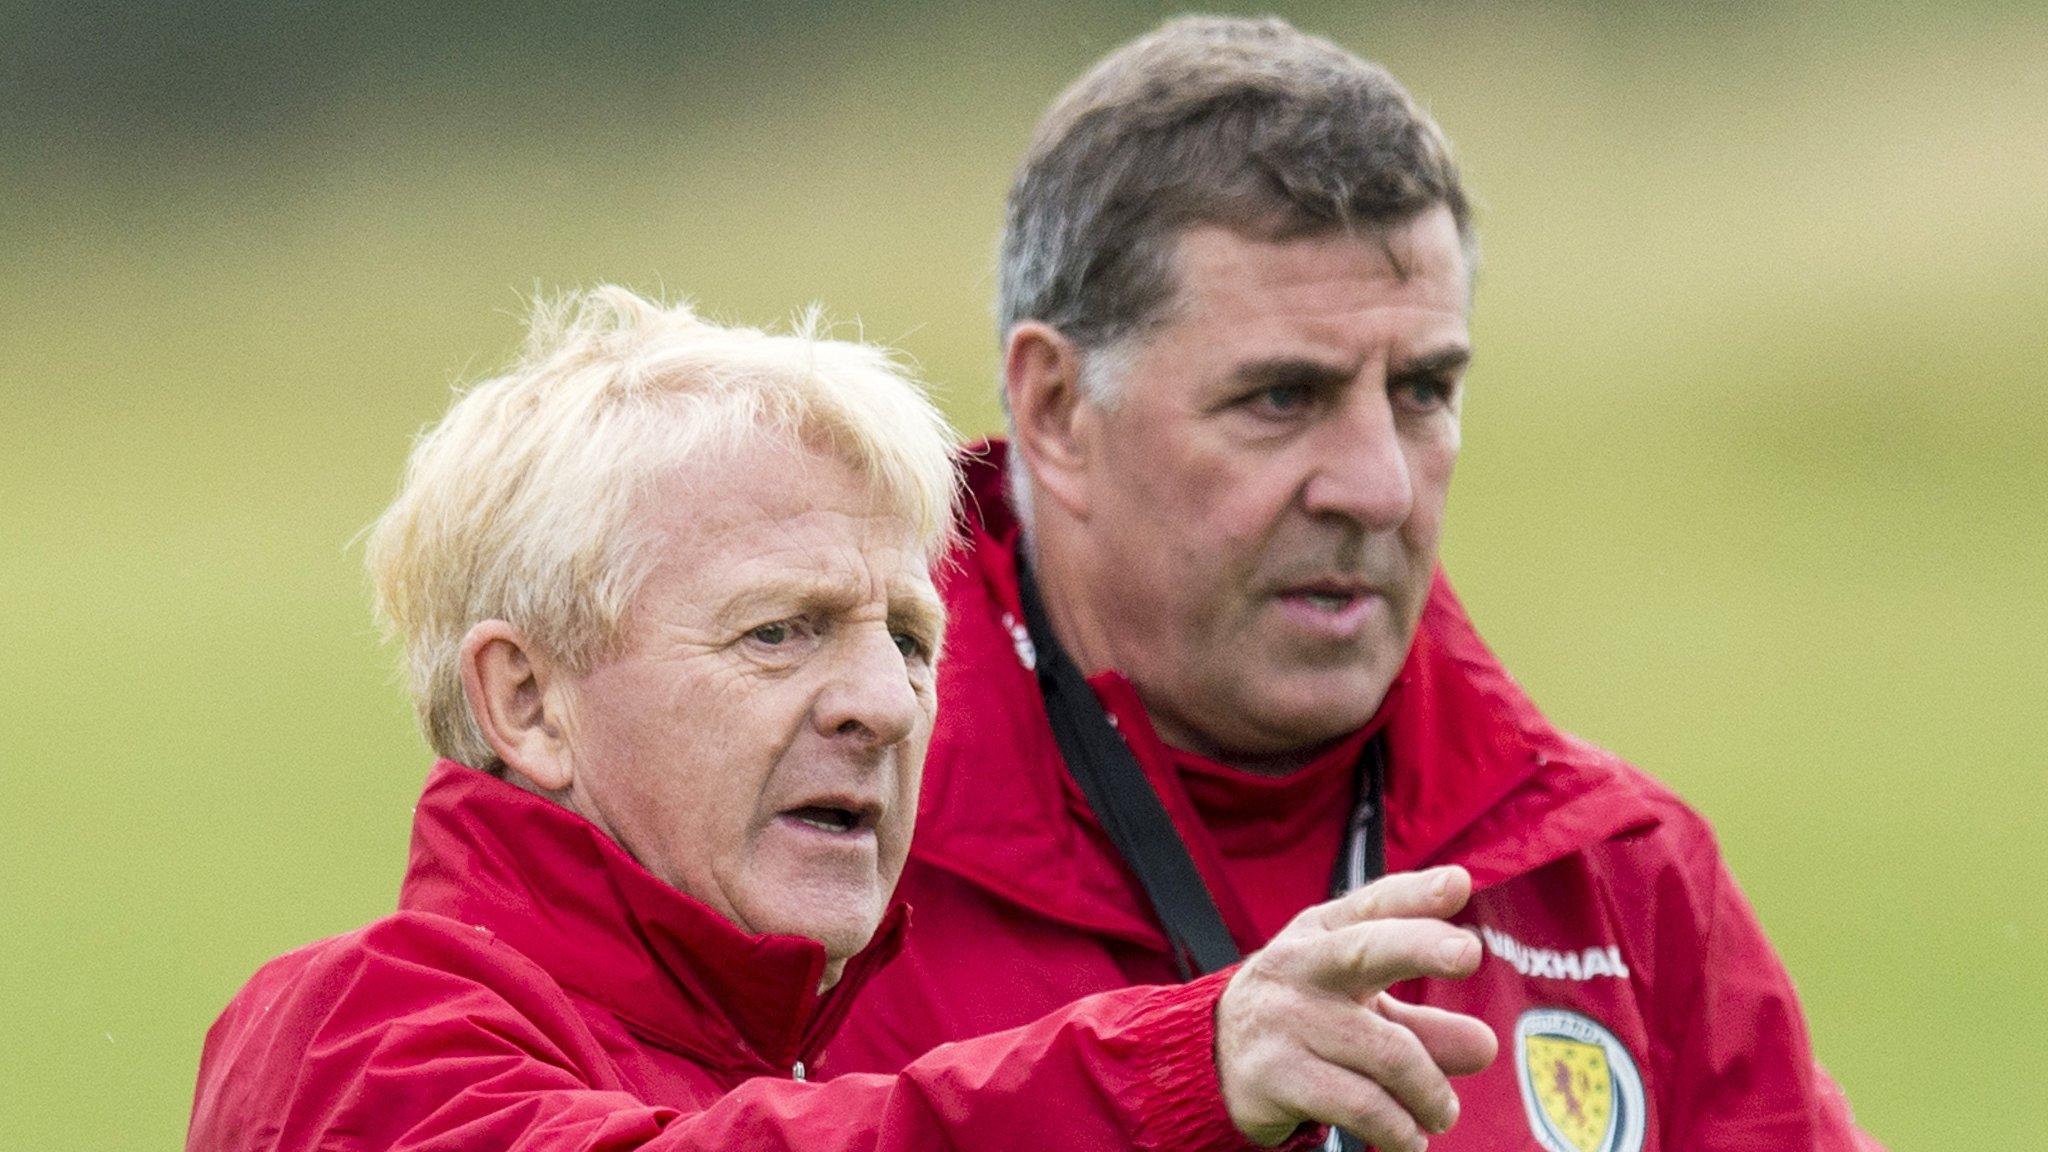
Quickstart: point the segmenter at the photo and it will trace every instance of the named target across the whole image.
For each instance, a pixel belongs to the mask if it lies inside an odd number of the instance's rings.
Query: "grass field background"
[[[204,1027],[262,959],[390,909],[425,753],[369,619],[354,536],[388,500],[411,435],[514,346],[531,291],[610,280],[693,298],[719,316],[770,324],[813,300],[915,358],[965,431],[993,427],[992,253],[1004,186],[1039,109],[1088,60],[1163,14],[1154,6],[623,5],[600,17],[521,8],[224,4],[199,9],[0,5],[0,471],[0,1149],[177,1147]],[[1480,202],[1483,247],[1464,458],[1453,495],[1446,561],[1483,631],[1555,719],[1634,758],[1704,809],[1801,988],[1821,1056],[1892,1148],[2048,1148],[2048,391],[2048,17],[2036,6],[1826,6],[1275,6],[1393,67],[1447,126]]]

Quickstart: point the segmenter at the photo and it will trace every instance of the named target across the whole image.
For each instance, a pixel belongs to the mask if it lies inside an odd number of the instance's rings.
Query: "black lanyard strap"
[[[1161,800],[1124,740],[1114,729],[1083,674],[1062,649],[1050,628],[1036,587],[1020,550],[1017,562],[1020,596],[1035,657],[1036,677],[1062,758],[1119,855],[1137,876],[1168,939],[1174,962],[1183,980],[1230,966],[1242,957],[1217,906]]]
[[[1219,910],[1159,796],[1123,738],[1116,731],[1083,674],[1057,642],[1020,545],[1015,565],[1037,681],[1062,758],[1117,852],[1138,879],[1168,940],[1173,960],[1183,980],[1224,968],[1242,958]],[[1376,734],[1366,743],[1357,767],[1354,805],[1329,888],[1333,897],[1369,883],[1385,874],[1384,803],[1386,758],[1382,735]],[[1332,1128],[1325,1152],[1363,1152],[1364,1144],[1349,1133]]]
[[[1241,957],[1217,906],[1159,796],[1122,737],[1116,731],[1083,674],[1060,645],[1049,624],[1038,588],[1020,548],[1015,562],[1025,623],[1034,653],[1036,677],[1062,758],[1117,852],[1138,879],[1167,938],[1177,968],[1184,979],[1234,964]],[[1357,767],[1354,805],[1331,879],[1330,894],[1336,896],[1377,879],[1385,872],[1384,815],[1385,749],[1377,733],[1364,747]]]

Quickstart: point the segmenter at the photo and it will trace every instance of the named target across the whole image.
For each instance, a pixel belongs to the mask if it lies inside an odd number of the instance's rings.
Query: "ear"
[[[518,630],[503,620],[487,620],[474,625],[463,638],[459,653],[460,672],[469,708],[490,748],[505,767],[544,793],[560,792],[570,786],[575,774],[562,723],[560,693],[550,691],[557,670],[532,650]]]
[[[1014,433],[1012,451],[1021,454],[1037,489],[1058,503],[1073,517],[1085,520],[1088,510],[1088,479],[1096,411],[1082,394],[1078,380],[1082,354],[1065,335],[1040,321],[1024,321],[1011,328],[1005,346],[1004,381]]]

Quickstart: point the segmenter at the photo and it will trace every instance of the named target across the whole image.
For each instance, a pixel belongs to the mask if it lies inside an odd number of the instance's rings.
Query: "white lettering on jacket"
[[[1585,981],[1600,977],[1629,978],[1630,971],[1620,954],[1617,946],[1589,947],[1576,951],[1563,951],[1529,946],[1489,926],[1481,926],[1481,932],[1489,951],[1524,976],[1577,981]]]

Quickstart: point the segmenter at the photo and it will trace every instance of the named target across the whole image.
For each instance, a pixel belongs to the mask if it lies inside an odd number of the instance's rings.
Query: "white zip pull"
[[[798,1082],[803,1082],[806,1080],[807,1072],[805,1064],[801,1061],[796,1061],[791,1070],[792,1079]]]

